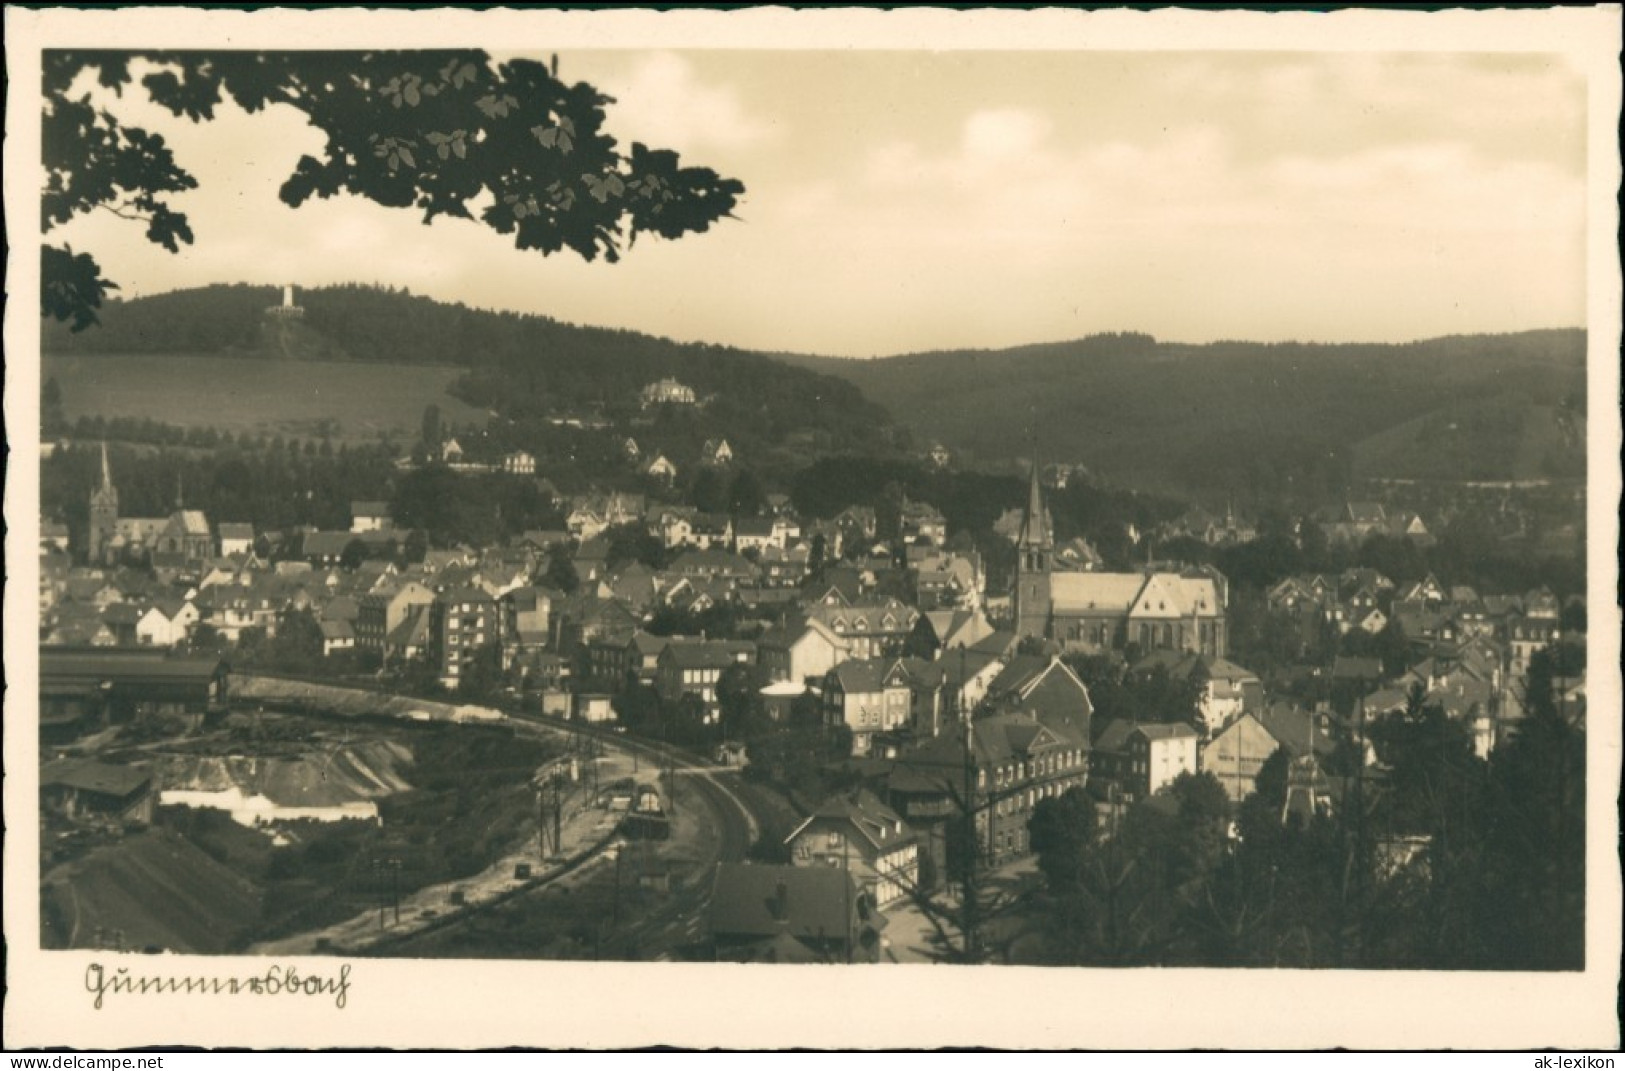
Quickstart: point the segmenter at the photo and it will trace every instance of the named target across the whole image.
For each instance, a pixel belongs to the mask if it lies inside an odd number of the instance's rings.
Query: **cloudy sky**
[[[125,98],[119,114],[163,129],[202,189],[175,202],[190,215],[198,242],[175,257],[143,241],[139,226],[101,214],[53,234],[97,255],[109,275],[137,294],[217,282],[388,283],[447,300],[746,347],[860,357],[950,347],[996,347],[1130,329],[1178,340],[1401,340],[1452,333],[1579,325],[1585,322],[1586,77],[1555,53],[648,50],[561,50],[561,76],[588,81],[611,95],[610,133],[675,149],[747,184],[740,219],[677,242],[643,241],[615,266],[514,251],[478,224],[447,219],[425,228],[416,215],[346,199],[284,208],[275,193],[299,156],[321,142],[296,114],[224,115],[211,125],[180,124]]]

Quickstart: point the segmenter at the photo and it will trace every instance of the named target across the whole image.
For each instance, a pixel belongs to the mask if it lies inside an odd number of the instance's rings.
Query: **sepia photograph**
[[[7,1046],[458,1047],[1466,1048],[1618,1045],[1620,784],[1618,6],[1509,12],[1288,14],[1095,11],[290,12],[8,9],[6,789]]]

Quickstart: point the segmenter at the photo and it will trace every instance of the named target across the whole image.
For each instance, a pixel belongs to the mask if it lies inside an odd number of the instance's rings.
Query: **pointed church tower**
[[[108,555],[117,530],[117,522],[119,514],[118,495],[111,478],[110,466],[105,441],[101,447],[101,478],[99,486],[91,493],[89,507],[89,532],[88,547],[89,559],[93,564],[103,562]]]
[[[1014,594],[1015,629],[1019,638],[1049,638],[1052,605],[1051,582],[1053,547],[1053,534],[1048,513],[1044,506],[1040,478],[1040,467],[1035,448],[1030,477],[1029,494],[1016,546],[1017,552],[1016,584]]]

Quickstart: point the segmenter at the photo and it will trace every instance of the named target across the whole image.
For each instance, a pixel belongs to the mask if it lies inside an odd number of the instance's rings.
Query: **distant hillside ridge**
[[[539,315],[479,310],[377,286],[349,285],[295,290],[295,300],[305,313],[294,323],[265,313],[282,299],[277,287],[224,284],[108,303],[100,327],[73,334],[61,325],[43,324],[43,350],[55,354],[199,354],[261,359],[295,358],[460,366],[468,370],[452,391],[470,404],[516,418],[546,412],[635,410],[642,388],[669,376],[692,388],[703,404],[704,424],[717,434],[763,443],[779,443],[794,438],[882,451],[893,449],[893,425],[889,414],[843,378],[794,366],[762,354],[716,345],[683,343],[630,331],[578,326]]]
[[[936,440],[972,460],[1005,459],[1027,455],[1035,438],[1045,459],[1078,463],[1113,484],[1176,492],[1216,501],[1335,495],[1355,477],[1454,479],[1576,478],[1584,474],[1586,333],[1578,328],[1495,335],[1454,336],[1401,344],[1351,344],[1217,342],[1203,345],[1159,342],[1148,334],[1124,333],[994,351],[943,351],[864,361],[785,357],[791,363],[841,376],[899,417],[919,437]]]
[[[198,354],[342,361],[350,357],[341,347],[299,321],[266,316],[267,309],[281,302],[281,291],[274,287],[233,284],[182,290],[130,299],[112,299],[100,312],[101,325],[77,333],[55,320],[42,320],[42,351],[54,354]]]

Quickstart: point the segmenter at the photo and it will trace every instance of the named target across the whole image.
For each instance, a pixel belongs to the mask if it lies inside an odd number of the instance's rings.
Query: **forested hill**
[[[1417,479],[1492,480],[1583,477],[1585,469],[1585,332],[1576,329],[1446,338],[1395,345],[1220,342],[1201,346],[1160,342],[1145,334],[1120,334],[998,351],[945,351],[863,361],[789,357],[787,361],[846,378],[918,433],[978,458],[1023,456],[1035,437],[1050,460],[1079,462],[1109,482],[1224,499],[1298,493],[1308,498],[1334,493],[1355,476]]]
[[[264,311],[282,300],[278,289],[238,284],[213,286],[109,303],[101,313],[102,325],[76,334],[57,324],[43,324],[43,349],[48,353],[160,353],[213,354],[251,359],[303,359],[459,365],[468,369],[453,391],[470,403],[516,417],[597,409],[612,414],[634,407],[641,388],[670,375],[708,399],[704,422],[717,434],[760,442],[780,442],[797,434],[854,449],[890,450],[893,430],[888,414],[842,378],[780,363],[761,354],[713,345],[680,343],[634,332],[577,326],[541,316],[471,309],[388,288],[354,285],[296,291],[296,301],[306,312],[293,325]]]

